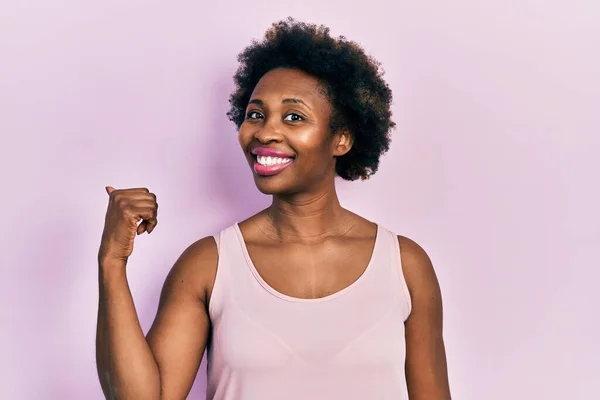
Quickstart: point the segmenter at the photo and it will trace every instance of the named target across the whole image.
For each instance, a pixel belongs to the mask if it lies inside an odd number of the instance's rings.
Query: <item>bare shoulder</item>
[[[398,240],[400,248],[402,267],[405,278],[412,298],[416,297],[420,293],[426,293],[430,294],[439,293],[440,289],[436,274],[431,260],[429,256],[426,252],[418,243],[407,237],[399,235]],[[440,297],[438,294],[434,297]]]
[[[217,247],[215,239],[213,236],[207,236],[192,243],[184,250],[178,260],[180,262],[191,265],[196,264],[205,267],[207,263],[210,264],[217,261],[218,255]]]
[[[183,251],[174,264],[169,272],[165,282],[164,291],[168,292],[175,291],[181,293],[194,293],[206,306],[215,280],[218,260],[218,252],[215,239],[211,236],[207,236],[192,243]]]

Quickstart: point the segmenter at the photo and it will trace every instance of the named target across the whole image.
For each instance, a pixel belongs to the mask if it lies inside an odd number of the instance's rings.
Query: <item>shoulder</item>
[[[443,309],[440,289],[432,263],[425,250],[414,241],[402,236],[397,236],[401,251],[402,267],[412,300],[412,309],[405,323],[406,355],[406,377],[411,399],[413,394],[417,393],[424,398],[451,399],[448,381],[447,365],[443,335]]]
[[[183,262],[190,262],[195,263],[216,260],[218,256],[217,245],[214,236],[208,236],[195,241],[189,245],[182,253],[179,257],[178,261],[180,260]]]
[[[214,236],[208,236],[194,242],[184,249],[168,273],[165,283],[165,290],[170,291],[176,291],[182,293],[191,293],[197,296],[203,303],[207,304],[207,300],[215,280],[218,260],[218,252],[216,242]]]
[[[429,256],[421,246],[411,239],[405,236],[397,235],[400,250],[402,269],[413,302],[417,302],[421,300],[434,301],[441,300],[439,284],[432,262]]]
[[[399,244],[401,257],[402,257],[402,262],[414,267],[421,268],[432,268],[432,264],[430,259],[428,255],[424,249],[417,243],[413,240],[407,237],[401,235],[397,235],[397,239]]]

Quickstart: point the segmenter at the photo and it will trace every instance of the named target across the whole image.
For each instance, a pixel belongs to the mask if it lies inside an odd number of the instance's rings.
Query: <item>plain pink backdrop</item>
[[[5,0],[0,7],[0,112],[2,193],[0,308],[0,398],[26,400],[102,399],[95,372],[94,345],[97,299],[97,253],[107,201],[104,186],[151,188],[160,203],[159,225],[153,235],[139,237],[127,270],[143,328],[148,329],[155,313],[160,288],[170,266],[190,243],[244,218],[270,202],[254,188],[250,172],[237,146],[236,130],[226,117],[237,53],[275,21],[289,16],[329,25],[335,35],[342,34],[360,43],[383,64],[394,98],[395,131],[391,150],[382,160],[380,171],[368,182],[338,183],[343,205],[417,241],[431,254],[444,294],[446,343],[453,398],[460,400],[564,400],[600,398],[599,252],[600,248],[599,185],[600,109],[600,7],[596,1],[470,0],[444,1],[321,1],[147,1]],[[202,370],[190,398],[202,399],[205,378]]]

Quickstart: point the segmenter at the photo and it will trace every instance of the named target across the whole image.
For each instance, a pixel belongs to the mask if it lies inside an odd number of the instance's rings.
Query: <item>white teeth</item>
[[[269,166],[291,162],[293,160],[290,158],[284,158],[268,156],[257,156],[257,162],[261,165],[265,166]]]

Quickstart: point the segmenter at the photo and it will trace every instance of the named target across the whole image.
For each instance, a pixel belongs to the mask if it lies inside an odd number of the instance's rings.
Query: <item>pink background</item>
[[[599,250],[600,246],[599,188],[600,106],[600,7],[596,1],[370,1],[352,6],[346,1],[257,2],[143,1],[13,0],[0,5],[0,112],[2,191],[0,310],[0,382],[2,399],[102,399],[93,362],[97,296],[96,257],[107,199],[103,186],[128,187],[147,186],[158,195],[161,213],[154,235],[139,237],[129,267],[130,283],[144,330],[150,326],[156,309],[159,291],[168,269],[187,245],[251,214],[270,201],[255,190],[249,170],[238,149],[235,129],[225,116],[238,52],[273,22],[288,16],[329,25],[334,34],[343,34],[359,42],[383,64],[395,95],[394,116],[398,125],[390,151],[372,181],[338,184],[343,205],[419,242],[428,251],[436,267],[444,296],[446,341],[453,398],[473,400],[535,399],[562,400],[600,398]],[[203,399],[204,376],[201,371],[190,399]]]

